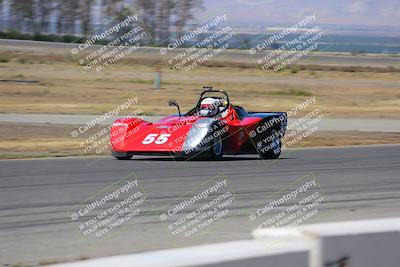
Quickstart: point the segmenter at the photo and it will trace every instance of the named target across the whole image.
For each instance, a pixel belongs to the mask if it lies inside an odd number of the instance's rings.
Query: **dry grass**
[[[153,89],[152,81],[155,67],[147,66],[139,66],[115,65],[103,73],[86,72],[76,65],[64,63],[22,64],[13,61],[0,64],[0,80],[36,80],[40,83],[0,82],[0,113],[53,113],[76,114],[100,114],[108,111],[132,97],[137,96],[141,107],[149,115],[174,113],[167,105],[168,99],[177,99],[184,110],[189,109],[194,103],[203,85],[212,85],[217,88],[223,88],[229,92],[234,103],[245,106],[248,110],[271,111],[285,111],[298,104],[311,95],[317,98],[318,106],[328,117],[400,118],[400,79],[397,73],[343,73],[319,71],[301,71],[295,74],[288,71],[279,72],[230,68],[199,68],[192,72],[174,71],[167,68],[163,69],[164,89],[158,90]]]
[[[100,73],[88,72],[72,60],[67,48],[48,48],[39,46],[25,47],[15,47],[1,46],[0,57],[8,59],[4,62],[0,62],[0,80],[35,80],[39,83],[0,82],[0,113],[53,113],[76,114],[100,114],[108,111],[132,97],[138,97],[140,105],[147,115],[166,114],[176,111],[167,106],[167,101],[173,98],[178,100],[184,110],[191,108],[197,98],[202,86],[209,85],[227,90],[230,94],[233,103],[245,106],[248,110],[265,111],[285,111],[304,101],[307,97],[316,96],[317,105],[327,117],[348,118],[400,118],[400,76],[397,70],[399,65],[357,66],[352,69],[340,69],[341,65],[316,67],[315,62],[307,60],[306,64],[296,67],[296,72],[289,70],[277,72],[270,70],[265,71],[255,68],[243,68],[240,64],[249,64],[249,58],[245,57],[243,62],[228,55],[210,63],[213,67],[200,67],[190,72],[171,70],[160,57],[144,55],[130,56]],[[152,89],[156,63],[162,62],[163,89],[159,90]],[[351,68],[348,61],[343,61],[344,68]]]
[[[69,125],[47,124],[29,124],[7,123],[0,123],[0,158],[15,158],[38,157],[58,156],[79,155],[79,140],[72,138],[69,134],[73,126]]]

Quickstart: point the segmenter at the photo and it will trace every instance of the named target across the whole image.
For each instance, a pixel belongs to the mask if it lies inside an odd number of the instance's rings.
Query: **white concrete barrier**
[[[153,267],[157,266],[170,267],[192,266],[213,267],[262,267],[342,267],[400,267],[400,217],[390,219],[384,219],[317,224],[300,226],[296,229],[284,229],[286,228],[256,230],[253,234],[255,240],[247,240],[175,249],[96,259],[73,263],[57,264],[52,267]]]
[[[342,267],[346,266],[353,267],[400,267],[400,218],[393,218],[391,219],[382,219],[359,221],[352,221],[332,223],[306,225],[298,227],[298,231],[302,232],[302,237],[292,233],[292,238],[302,239],[304,244],[307,243],[310,248],[310,257],[311,267]],[[272,236],[270,230],[260,230],[254,232],[255,238],[259,240],[269,240]]]
[[[214,267],[242,267],[246,266],[251,267],[263,266],[280,267],[308,267],[309,263],[308,259],[309,255],[309,250],[302,244],[297,242],[293,242],[289,244],[277,244],[274,246],[268,247],[262,242],[250,240],[239,241],[174,249],[120,256],[116,256],[83,261],[79,262],[53,265],[53,267],[152,267],[172,267],[191,266]]]

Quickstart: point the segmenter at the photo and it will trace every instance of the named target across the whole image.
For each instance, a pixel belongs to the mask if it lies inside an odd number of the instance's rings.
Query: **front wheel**
[[[134,154],[126,152],[112,151],[112,157],[113,155],[116,159],[121,160],[128,160],[132,158]]]
[[[210,148],[210,158],[213,160],[222,160],[223,156],[223,144],[221,136],[217,136],[219,137],[214,138],[212,146]]]

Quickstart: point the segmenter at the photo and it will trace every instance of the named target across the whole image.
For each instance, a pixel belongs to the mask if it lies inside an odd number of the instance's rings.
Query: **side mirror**
[[[169,100],[168,104],[170,105],[168,106],[178,106],[178,104],[176,100]]]
[[[181,117],[181,113],[179,105],[176,100],[169,100],[168,104],[170,105],[168,106],[176,106],[178,110],[179,116],[180,117]]]

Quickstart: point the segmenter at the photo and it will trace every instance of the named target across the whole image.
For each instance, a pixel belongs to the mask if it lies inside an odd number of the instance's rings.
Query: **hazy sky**
[[[259,22],[276,23],[289,23],[296,22],[305,16],[314,13],[316,14],[318,23],[327,24],[352,25],[377,26],[400,26],[400,0],[357,0],[353,1],[349,0],[286,0],[204,0],[204,4],[206,8],[205,12],[200,12],[197,17],[201,19],[207,19],[225,13],[229,16],[229,20],[233,22],[238,22],[255,23]]]

